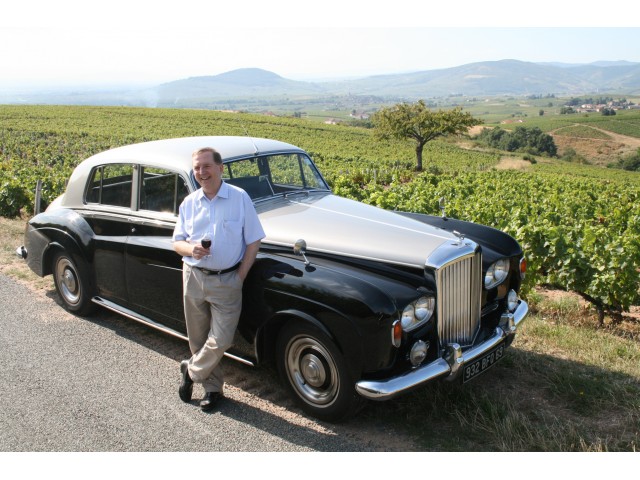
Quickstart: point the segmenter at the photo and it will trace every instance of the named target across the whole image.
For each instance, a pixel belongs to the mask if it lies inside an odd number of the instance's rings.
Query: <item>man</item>
[[[188,404],[191,400],[194,381],[202,384],[206,393],[199,405],[203,411],[211,411],[222,396],[224,380],[219,363],[226,349],[231,346],[241,311],[242,299],[242,285],[257,255],[261,240],[265,235],[251,200],[245,191],[221,181],[224,167],[220,153],[212,148],[202,148],[192,154],[194,176],[202,187],[186,197],[179,209],[179,217],[173,234],[174,250],[183,257],[183,288],[184,308],[188,338],[192,357],[180,363],[181,381],[179,389],[179,397]],[[205,235],[211,239],[211,246],[207,249],[200,244]]]

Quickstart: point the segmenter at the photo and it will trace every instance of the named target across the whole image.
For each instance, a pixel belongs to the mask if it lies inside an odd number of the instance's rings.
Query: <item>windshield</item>
[[[297,192],[307,192],[313,190],[330,191],[328,186],[309,157],[300,153],[283,153],[249,158],[226,163],[223,175],[223,179],[228,183],[244,189],[253,200],[260,199]]]

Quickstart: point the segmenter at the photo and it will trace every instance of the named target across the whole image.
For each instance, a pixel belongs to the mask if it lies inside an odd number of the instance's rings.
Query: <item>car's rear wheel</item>
[[[94,305],[91,301],[91,297],[90,286],[85,266],[76,264],[72,258],[65,252],[59,251],[54,254],[52,262],[52,270],[56,289],[63,303],[63,305],[68,311],[82,315],[86,315],[94,310]]]
[[[358,396],[342,355],[331,339],[319,329],[309,324],[291,321],[284,327],[279,336],[277,347],[279,373],[287,385],[297,398],[306,412],[320,419],[328,421],[340,421],[353,412],[358,404]]]

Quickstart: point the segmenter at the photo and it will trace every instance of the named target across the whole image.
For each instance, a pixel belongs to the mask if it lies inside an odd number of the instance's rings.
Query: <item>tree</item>
[[[422,159],[424,146],[430,141],[442,136],[451,135],[458,135],[467,132],[468,128],[482,123],[482,121],[473,117],[470,113],[463,113],[460,107],[450,110],[439,110],[435,112],[430,110],[422,99],[415,103],[400,103],[390,107],[385,107],[376,112],[372,118],[376,137],[381,140],[392,138],[403,140],[414,140],[416,144],[415,148],[417,161],[416,170],[421,171],[423,167]]]
[[[624,170],[633,171],[640,171],[640,149],[639,147],[636,153],[629,156],[624,160],[622,165]]]
[[[557,148],[551,136],[545,133],[538,127],[529,128],[518,126],[512,132],[508,132],[498,127],[491,129],[486,129],[476,138],[481,142],[491,147],[511,152],[520,151],[535,155],[541,155],[556,156],[557,152]]]

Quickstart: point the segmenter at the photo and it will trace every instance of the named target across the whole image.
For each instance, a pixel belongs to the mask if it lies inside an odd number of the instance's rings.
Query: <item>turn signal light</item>
[[[520,272],[521,278],[525,278],[527,263],[525,258],[523,257],[520,262]]]
[[[402,325],[400,320],[397,320],[393,323],[392,328],[392,342],[393,346],[398,347],[400,346],[402,338]]]

